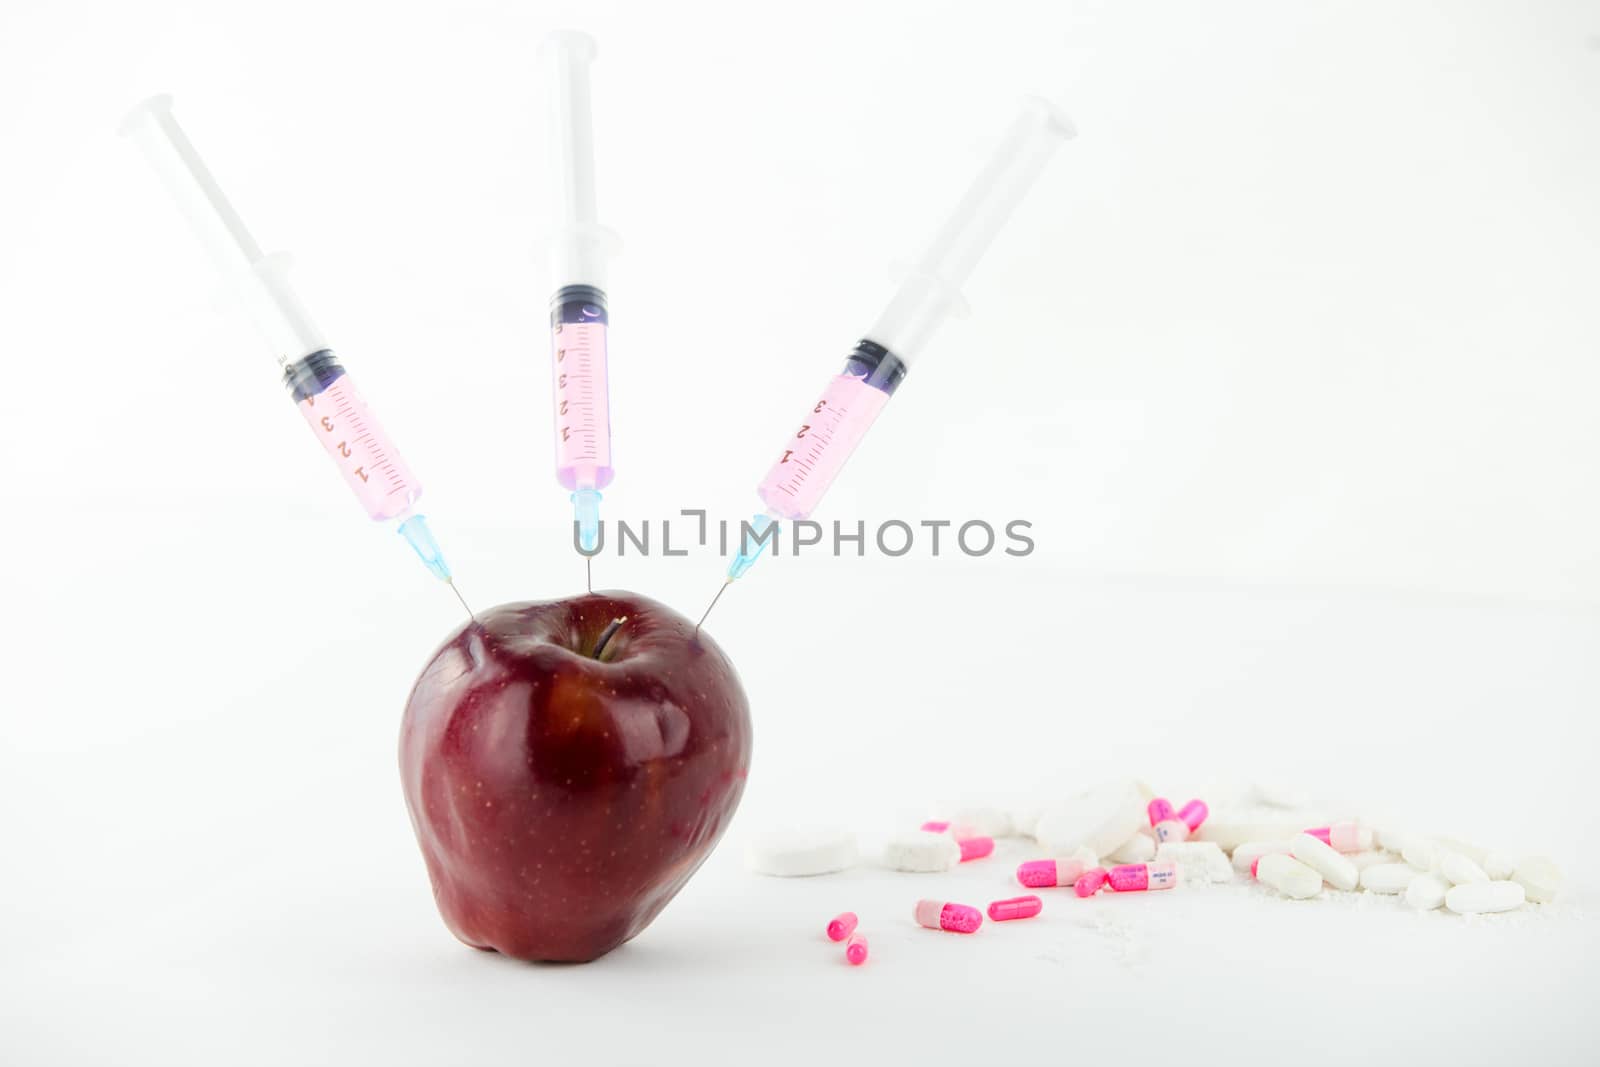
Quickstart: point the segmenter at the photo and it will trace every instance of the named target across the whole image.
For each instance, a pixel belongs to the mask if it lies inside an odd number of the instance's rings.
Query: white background
[[[536,1057],[718,1059],[756,1046],[778,1059],[865,1047],[975,1058],[1022,1050],[1163,1048],[1202,1063],[1240,1052],[1227,1033],[1292,1043],[1303,1059],[1510,1050],[1560,1063],[1595,1051],[1593,934],[1581,888],[1562,912],[1511,923],[1426,922],[1378,908],[1293,908],[1243,891],[1057,905],[1035,924],[957,943],[908,928],[909,901],[927,891],[1001,895],[1011,855],[930,889],[877,873],[798,885],[743,875],[738,840],[781,818],[848,818],[879,831],[965,799],[1053,792],[1132,772],[1177,795],[1260,778],[1297,782],[1336,808],[1554,855],[1593,885],[1592,763],[1600,698],[1600,329],[1600,5],[1106,5],[60,4],[8,4],[0,14],[0,314],[12,373],[0,401],[6,731],[0,745],[0,1059],[9,1062],[525,1062]],[[656,519],[690,506],[738,519],[775,449],[889,293],[890,266],[929,235],[1025,92],[1055,95],[1081,126],[968,287],[974,315],[942,333],[830,494],[820,519],[1031,519],[1040,549],[1032,558],[771,559],[727,595],[710,627],[742,669],[758,736],[749,792],[728,842],[656,925],[590,968],[526,968],[459,948],[435,918],[393,767],[397,719],[412,677],[459,614],[393,537],[366,523],[304,433],[259,343],[216,293],[209,266],[115,124],[144,95],[175,92],[178,115],[265,246],[295,251],[301,292],[426,485],[429,515],[474,603],[564,595],[582,582],[550,468],[545,276],[532,248],[548,212],[535,46],[563,24],[595,33],[601,215],[627,242],[611,283],[616,480],[607,515]],[[697,612],[719,583],[720,563],[703,551],[684,559],[599,559],[595,578]],[[815,931],[847,905],[872,924],[876,959],[846,973]],[[1305,1021],[1356,1019],[1349,1042],[1306,1046]]]

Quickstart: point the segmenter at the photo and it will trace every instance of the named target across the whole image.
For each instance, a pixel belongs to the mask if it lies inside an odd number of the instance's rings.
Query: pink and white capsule
[[[1354,822],[1339,822],[1330,826],[1307,829],[1303,832],[1319,839],[1341,853],[1353,853],[1367,851],[1373,847],[1373,835],[1371,830]]]
[[[992,854],[995,848],[995,841],[989,837],[958,837],[957,841],[960,848],[960,858],[961,862],[983,858]]]
[[[1014,898],[991,902],[987,910],[988,917],[993,921],[1005,921],[1030,918],[1038,915],[1042,909],[1042,900],[1036,895],[1025,895]]]
[[[943,833],[950,829],[951,823],[947,821],[939,820],[930,820],[925,822],[919,827],[922,831],[938,833]]]
[[[1182,820],[1187,827],[1190,833],[1197,831],[1209,815],[1209,808],[1203,800],[1197,799],[1192,799],[1183,806],[1177,813],[1178,818]]]
[[[1178,882],[1177,865],[1172,862],[1121,865],[1110,869],[1106,880],[1113,890],[1120,892],[1153,891],[1173,888]]]
[[[868,956],[868,940],[860,934],[852,934],[847,941],[845,952],[846,958],[851,966],[860,966],[865,962]]]
[[[1074,883],[1074,892],[1081,898],[1086,898],[1095,894],[1106,884],[1110,873],[1103,868],[1096,867],[1086,872]]]
[[[922,900],[915,905],[914,920],[923,927],[956,933],[967,934],[975,932],[982,924],[983,916],[976,908],[956,903]]]
[[[1020,884],[1032,888],[1042,888],[1072,885],[1092,867],[1083,860],[1075,858],[1027,861],[1018,866],[1016,877]]]
[[[836,942],[844,940],[850,936],[858,925],[858,917],[855,913],[847,911],[838,915],[827,924],[826,932],[829,939]]]
[[[1151,800],[1146,808],[1149,821],[1158,842],[1181,842],[1187,839],[1189,828],[1180,818],[1170,802],[1164,798],[1157,797]]]

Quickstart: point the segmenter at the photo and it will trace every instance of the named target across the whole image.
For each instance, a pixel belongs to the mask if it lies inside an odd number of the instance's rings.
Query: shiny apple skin
[[[640,933],[684,885],[720,839],[741,797],[751,754],[751,725],[746,697],[731,662],[703,631],[695,636],[691,621],[651,599],[624,592],[601,592],[564,600],[505,604],[479,614],[438,648],[415,684],[403,715],[399,758],[404,794],[441,915],[461,942],[527,961],[590,961]],[[609,622],[625,615],[628,621],[609,640],[604,662],[589,654]]]

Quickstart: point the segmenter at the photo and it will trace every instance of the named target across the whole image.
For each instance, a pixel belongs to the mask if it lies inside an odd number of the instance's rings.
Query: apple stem
[[[602,659],[608,643],[621,626],[627,621],[627,615],[612,620],[600,636],[594,649],[593,658]]]

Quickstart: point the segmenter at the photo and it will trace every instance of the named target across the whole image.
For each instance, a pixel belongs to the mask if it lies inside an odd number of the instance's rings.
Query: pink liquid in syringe
[[[341,375],[319,393],[304,398],[296,405],[370,517],[379,521],[396,518],[408,512],[420,496],[422,488],[346,373]]]
[[[554,375],[556,474],[559,482],[567,490],[605,488],[613,480],[607,369],[607,316],[602,293],[586,287],[576,294],[563,290],[552,310],[552,347]]]
[[[808,517],[887,403],[891,393],[904,374],[904,365],[880,346],[864,340],[852,356],[843,373],[835,376],[806,419],[786,443],[783,452],[756,489],[771,514],[791,521]]]

